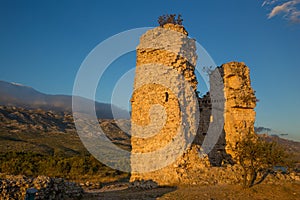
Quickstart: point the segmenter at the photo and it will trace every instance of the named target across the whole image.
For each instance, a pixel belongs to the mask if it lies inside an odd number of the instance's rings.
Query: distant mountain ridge
[[[59,111],[72,111],[72,96],[68,95],[51,95],[42,93],[30,87],[15,83],[11,83],[0,80],[0,105],[7,106],[13,106],[34,109],[52,110]],[[129,114],[125,111],[111,104],[95,102],[95,107],[98,118],[105,119],[113,119],[112,109],[113,111],[118,114],[118,118],[128,118]],[[82,99],[83,107],[85,101],[88,102],[93,101],[85,98],[78,97]]]

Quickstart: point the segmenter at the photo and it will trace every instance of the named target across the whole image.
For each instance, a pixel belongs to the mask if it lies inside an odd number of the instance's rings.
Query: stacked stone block
[[[132,150],[133,155],[131,161],[132,172],[131,181],[142,180],[152,180],[161,185],[168,184],[175,184],[181,182],[184,178],[188,179],[188,172],[186,166],[197,161],[194,158],[201,160],[196,149],[201,147],[190,146],[197,132],[198,120],[199,116],[197,116],[198,111],[196,90],[197,88],[197,80],[194,72],[197,58],[195,41],[187,37],[187,32],[182,25],[167,24],[162,27],[158,27],[148,31],[140,38],[140,43],[137,48],[137,58],[134,87],[134,92],[131,100],[132,112],[131,120],[132,124],[131,138]],[[146,155],[146,153],[159,152],[149,156],[145,160],[133,156],[140,154]]]
[[[255,113],[254,109],[256,105],[256,98],[253,90],[251,86],[250,75],[250,71],[248,67],[242,62],[228,62],[230,63],[223,64],[222,67],[224,83],[224,95],[225,99],[224,110],[224,116],[225,120],[224,127],[226,138],[226,152],[234,156],[233,150],[237,142],[241,140],[246,134],[254,134]]]

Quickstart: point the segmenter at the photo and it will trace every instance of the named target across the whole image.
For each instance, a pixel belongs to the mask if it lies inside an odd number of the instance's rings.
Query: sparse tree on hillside
[[[263,173],[262,179],[257,182],[261,182],[268,173],[273,172],[274,166],[279,166],[288,167],[290,164],[289,160],[289,156],[286,152],[278,143],[274,142],[268,142],[258,137],[254,134],[249,132],[244,138],[243,140],[239,141],[233,149],[235,154],[235,159],[237,163],[242,167],[243,171],[243,187],[252,187],[255,183],[257,176],[259,172]]]

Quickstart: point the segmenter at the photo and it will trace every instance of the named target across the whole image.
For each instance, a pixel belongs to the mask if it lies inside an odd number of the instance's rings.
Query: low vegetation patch
[[[42,175],[53,177],[62,177],[71,180],[79,181],[86,180],[95,180],[103,182],[115,181],[121,179],[129,177],[129,174],[116,170],[110,168],[104,165],[97,160],[91,155],[73,156],[69,157],[46,155],[41,154],[37,153],[23,152],[9,152],[5,153],[0,153],[0,173],[6,174],[19,175],[23,175],[32,177],[36,177]]]

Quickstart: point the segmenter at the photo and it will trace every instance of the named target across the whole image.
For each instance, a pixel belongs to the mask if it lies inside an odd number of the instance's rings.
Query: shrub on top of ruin
[[[174,24],[182,25],[183,20],[181,14],[178,14],[177,20],[176,18],[176,14],[167,14],[165,15],[159,16],[158,21],[159,25],[162,26],[169,23]]]

